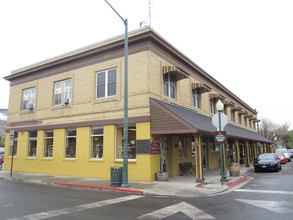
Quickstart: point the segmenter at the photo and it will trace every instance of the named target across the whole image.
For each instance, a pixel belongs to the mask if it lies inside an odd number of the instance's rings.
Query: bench
[[[186,175],[190,173],[190,170],[194,171],[194,166],[193,168],[192,162],[185,162],[183,163],[179,163],[180,173],[182,175]]]

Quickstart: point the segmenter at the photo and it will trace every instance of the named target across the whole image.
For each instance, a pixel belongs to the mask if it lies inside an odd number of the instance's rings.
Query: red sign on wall
[[[151,140],[150,143],[150,154],[160,154],[160,141],[158,140]]]

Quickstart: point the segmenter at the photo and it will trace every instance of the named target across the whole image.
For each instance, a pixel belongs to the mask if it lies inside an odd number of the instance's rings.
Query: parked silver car
[[[290,162],[291,160],[291,153],[287,150],[289,149],[283,148],[282,149],[278,149],[277,148],[276,153],[278,152],[282,152],[285,156],[286,160]]]

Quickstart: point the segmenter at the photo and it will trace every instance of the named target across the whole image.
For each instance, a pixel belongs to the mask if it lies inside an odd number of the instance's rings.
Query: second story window
[[[235,112],[232,108],[231,110],[231,121],[234,122],[235,122]]]
[[[242,117],[240,113],[238,113],[238,123],[241,124],[242,124]]]
[[[168,72],[170,73],[165,73],[163,76],[163,83],[164,95],[170,98],[171,98],[175,99],[176,91],[176,80],[175,73],[174,73]]]
[[[23,90],[22,99],[22,110],[31,109],[31,110],[34,109],[36,102],[36,88],[34,87],[26,89]]]
[[[97,85],[96,94],[96,98],[100,98],[114,96],[116,95],[116,69],[112,69],[110,70],[102,71],[97,73],[96,76],[96,87]]]
[[[216,99],[210,99],[210,113],[215,114],[217,112],[216,105]]]
[[[71,86],[72,80],[70,79],[66,79],[68,80],[59,81],[55,82],[54,85],[54,105],[69,104],[71,99]]]
[[[192,92],[192,99],[193,107],[200,108],[201,98],[200,92],[199,89],[193,89]]]

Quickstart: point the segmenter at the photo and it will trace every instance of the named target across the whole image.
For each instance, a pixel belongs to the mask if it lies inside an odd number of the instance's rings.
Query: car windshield
[[[288,153],[287,149],[280,149],[275,152],[277,152]]]
[[[274,160],[274,155],[272,154],[262,154],[260,155],[259,155],[258,159],[261,160]]]

